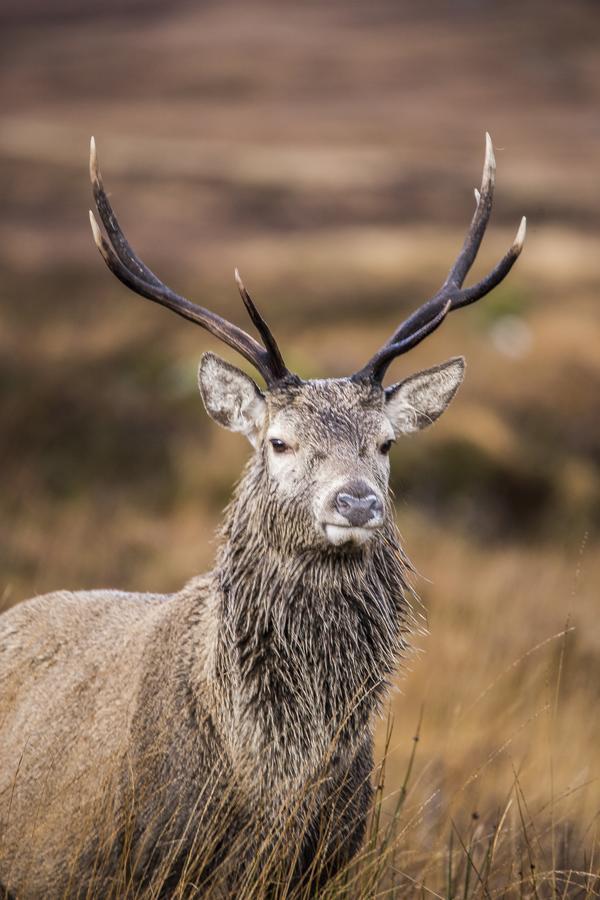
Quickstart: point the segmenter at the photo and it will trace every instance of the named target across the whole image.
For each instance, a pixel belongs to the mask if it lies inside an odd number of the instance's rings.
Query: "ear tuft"
[[[464,377],[465,361],[463,357],[455,357],[440,365],[420,372],[385,390],[386,411],[396,434],[416,432],[432,424],[445,410],[455,395]]]
[[[252,379],[241,370],[212,353],[208,352],[202,356],[198,372],[198,382],[200,391],[206,410],[213,420],[225,428],[243,433],[255,445],[266,414],[266,404],[264,396]]]

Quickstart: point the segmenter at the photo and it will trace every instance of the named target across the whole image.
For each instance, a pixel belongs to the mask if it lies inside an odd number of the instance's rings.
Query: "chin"
[[[344,526],[332,524],[324,524],[324,532],[327,542],[334,546],[352,545],[357,546],[361,546],[367,543],[373,538],[376,533],[377,529],[373,528],[356,527]]]

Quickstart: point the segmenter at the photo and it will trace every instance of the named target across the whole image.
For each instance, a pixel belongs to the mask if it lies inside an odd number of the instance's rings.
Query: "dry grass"
[[[525,898],[591,898],[599,896],[597,813],[589,820],[582,818],[582,794],[591,784],[581,779],[560,790],[556,782],[554,736],[565,724],[559,704],[569,631],[552,637],[558,643],[558,658],[547,706],[538,712],[548,720],[547,757],[538,773],[533,797],[524,785],[524,766],[511,761],[504,790],[491,808],[482,810],[469,804],[467,787],[476,780],[487,782],[487,768],[497,754],[505,751],[508,741],[459,787],[420,762],[423,710],[411,740],[405,739],[406,758],[399,782],[390,772],[397,732],[390,717],[386,724],[381,761],[372,776],[377,791],[363,847],[352,862],[328,878],[329,842],[337,824],[324,816],[312,866],[300,884],[294,874],[302,830],[296,822],[301,809],[311,817],[319,784],[288,800],[276,823],[256,842],[261,810],[255,810],[255,820],[234,837],[228,832],[231,797],[223,796],[211,815],[201,817],[200,826],[188,827],[183,839],[190,850],[182,857],[179,843],[169,838],[169,822],[165,822],[152,847],[134,841],[135,817],[125,815],[116,840],[109,830],[101,841],[96,830],[92,836],[95,849],[90,856],[83,827],[80,847],[72,847],[70,885],[62,896],[106,900],[155,900],[164,896],[178,900],[189,897],[306,900],[316,894],[323,899],[434,897],[446,900],[518,900]],[[517,666],[541,648],[534,648],[513,666]],[[83,858],[87,877],[82,879],[79,867]],[[249,861],[240,875],[239,860]],[[106,878],[105,867],[110,867],[111,877]],[[455,795],[443,796],[449,787]],[[501,789],[497,779],[493,791]]]

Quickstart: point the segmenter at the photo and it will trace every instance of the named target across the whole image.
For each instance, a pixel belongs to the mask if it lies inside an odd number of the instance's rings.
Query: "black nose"
[[[357,482],[345,486],[335,497],[334,504],[337,512],[347,520],[351,527],[362,527],[375,518],[382,517],[383,505],[381,500],[366,483]]]

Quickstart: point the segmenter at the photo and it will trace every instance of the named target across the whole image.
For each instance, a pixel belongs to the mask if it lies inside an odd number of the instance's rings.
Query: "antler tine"
[[[108,241],[103,235],[91,210],[90,221],[95,242],[107,266],[119,280],[134,292],[173,311],[207,330],[240,354],[257,369],[269,386],[289,374],[273,336],[251,300],[244,301],[253,321],[266,341],[266,348],[240,328],[227,320],[205,308],[195,304],[171,290],[141,260],[130,245],[124,235],[104,190],[98,164],[94,139],[92,137],[90,149],[90,173],[97,209],[108,236]]]
[[[92,135],[90,142],[90,155],[89,168],[95,203],[99,215],[109,237],[110,242],[117,256],[126,267],[134,266],[138,275],[151,284],[161,285],[160,280],[143,262],[137,255],[126,239],[119,225],[117,218],[105,192],[98,163],[95,139]]]
[[[487,276],[471,287],[462,290],[452,302],[452,309],[460,308],[480,299],[488,293],[505,278],[518,258],[523,248],[526,234],[527,219],[523,215],[512,245],[504,256]]]
[[[399,326],[388,341],[354,377],[371,378],[380,382],[393,358],[410,350],[439,326],[449,311],[465,306],[483,297],[504,279],[520,255],[525,240],[526,218],[522,219],[514,241],[509,250],[489,274],[470,288],[463,289],[462,285],[475,259],[483,238],[491,214],[495,181],[495,159],[490,135],[486,132],[486,151],[480,190],[475,189],[476,208],[460,252],[440,290],[413,313]]]
[[[447,277],[442,289],[452,285],[461,286],[474,261],[482,241],[492,210],[495,180],[496,163],[490,134],[486,132],[486,145],[481,187],[476,196],[476,208],[461,250]]]
[[[240,275],[239,270],[235,267],[234,275],[241,297],[252,321],[261,336],[264,344],[271,357],[273,364],[273,368],[279,372],[278,378],[282,378],[289,373],[286,366],[276,341],[268,325],[258,310],[244,285]]]

